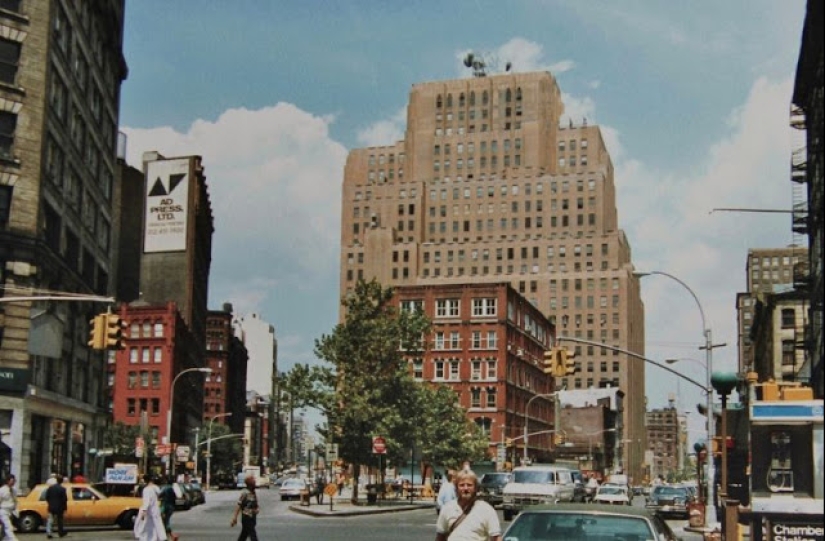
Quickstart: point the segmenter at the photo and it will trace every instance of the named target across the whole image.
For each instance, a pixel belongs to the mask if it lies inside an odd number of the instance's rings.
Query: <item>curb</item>
[[[420,504],[387,506],[353,506],[350,504],[343,504],[344,509],[338,508],[334,508],[331,512],[327,506],[323,509],[317,509],[325,504],[321,504],[315,508],[297,505],[289,506],[290,511],[300,514],[316,517],[330,517],[353,516],[372,515],[431,508],[433,504]]]

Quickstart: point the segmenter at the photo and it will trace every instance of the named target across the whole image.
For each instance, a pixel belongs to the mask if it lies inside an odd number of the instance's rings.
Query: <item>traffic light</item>
[[[101,350],[105,349],[105,338],[106,314],[98,314],[89,321],[90,325],[88,346],[95,350]]]
[[[564,434],[559,432],[554,434],[554,442],[556,446],[560,446],[565,444],[566,439]]]
[[[105,348],[119,350],[124,348],[122,341],[122,333],[125,323],[117,314],[103,314],[105,321]]]
[[[557,369],[558,350],[556,347],[552,347],[552,348],[544,352],[544,366],[543,370],[545,374],[549,374],[556,375]]]
[[[577,371],[576,363],[574,359],[576,355],[575,351],[570,351],[566,349],[562,348],[560,351],[560,361],[559,363],[561,367],[560,370],[563,376],[567,376],[575,374]]]

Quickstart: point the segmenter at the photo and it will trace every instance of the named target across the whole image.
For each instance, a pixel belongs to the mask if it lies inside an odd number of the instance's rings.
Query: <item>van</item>
[[[551,465],[535,465],[513,469],[509,482],[504,486],[502,507],[505,520],[511,520],[513,516],[526,507],[533,505],[573,501],[575,492],[572,474],[568,468]]]

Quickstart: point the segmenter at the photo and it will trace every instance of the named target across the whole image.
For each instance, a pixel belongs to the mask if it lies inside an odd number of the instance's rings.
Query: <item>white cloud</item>
[[[122,128],[128,137],[127,163],[140,168],[142,152],[156,150],[166,157],[196,154],[202,156],[215,225],[210,278],[210,306],[231,302],[236,313],[264,312],[264,306],[275,307],[272,321],[291,323],[304,313],[320,309],[310,301],[301,302],[300,295],[310,289],[311,298],[330,298],[333,306],[315,319],[322,323],[334,319],[335,300],[338,296],[338,270],[341,178],[347,152],[343,146],[330,138],[328,128],[334,117],[313,115],[286,102],[256,110],[232,109],[225,111],[216,121],[198,120],[182,133],[164,126],[148,129]]]
[[[363,147],[378,146],[384,146],[391,145],[404,138],[406,123],[406,108],[402,108],[389,118],[380,120],[362,129],[357,132],[357,140]]]
[[[721,208],[787,209],[790,205],[788,104],[792,87],[791,80],[776,83],[760,78],[754,84],[745,102],[725,119],[720,119],[730,130],[726,136],[709,148],[706,161],[695,166],[691,171],[653,171],[635,159],[615,159],[618,207],[621,227],[626,230],[633,250],[633,261],[636,269],[664,271],[682,280],[696,295],[703,309],[707,325],[712,329],[714,343],[727,343],[726,347],[713,351],[714,371],[736,369],[738,331],[736,320],[736,293],[746,290],[745,264],[748,248],[783,247],[791,241],[790,216],[782,214],[711,211]],[[687,357],[704,361],[704,353],[696,349],[703,342],[700,312],[687,290],[665,277],[650,276],[642,280],[642,298],[646,306],[646,328],[647,356],[654,359]],[[648,396],[667,392],[661,383],[664,372],[648,366]],[[685,371],[696,378],[702,376],[694,362],[694,367],[685,366]],[[653,403],[663,403],[665,397],[660,396]],[[658,378],[659,385],[651,384],[651,378]],[[690,404],[702,400],[697,394]]]

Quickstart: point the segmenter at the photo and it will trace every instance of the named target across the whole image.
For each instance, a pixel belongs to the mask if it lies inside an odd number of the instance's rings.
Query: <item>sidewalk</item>
[[[385,499],[379,499],[373,504],[367,503],[367,490],[360,486],[358,493],[358,501],[354,505],[351,500],[351,489],[345,488],[340,496],[336,494],[333,498],[332,510],[330,510],[330,503],[329,496],[324,496],[324,503],[318,504],[313,496],[310,500],[310,505],[300,504],[289,505],[289,509],[294,512],[315,517],[354,516],[398,512],[419,509],[434,508],[435,503],[433,498],[414,500],[390,497]]]

